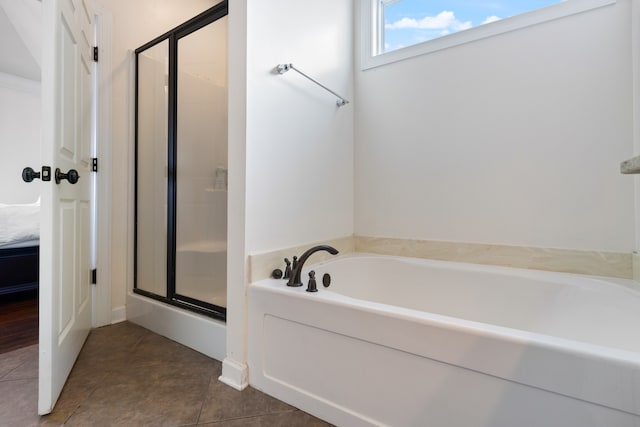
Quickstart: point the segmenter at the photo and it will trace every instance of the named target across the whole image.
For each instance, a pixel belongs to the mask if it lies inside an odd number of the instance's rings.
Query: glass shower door
[[[208,10],[136,49],[136,141],[136,175],[134,263],[134,293],[221,320],[226,320],[227,200],[227,24],[228,2],[224,0]]]
[[[227,174],[228,170],[227,149],[227,18],[224,17],[177,39],[177,122],[176,169],[176,244],[175,297],[183,302],[226,307],[227,213]]]
[[[139,52],[137,74],[144,77],[138,79],[137,92],[137,134],[136,157],[137,161],[136,174],[137,185],[136,190],[137,209],[136,216],[136,258],[137,262],[136,277],[136,286],[140,290],[164,297],[167,296],[167,203],[168,169],[167,143],[168,137],[168,79],[169,46],[168,39]]]

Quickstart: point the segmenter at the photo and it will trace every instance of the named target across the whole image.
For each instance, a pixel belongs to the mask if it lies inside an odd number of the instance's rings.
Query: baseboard
[[[126,320],[126,308],[125,306],[121,306],[112,309],[111,320],[111,324],[114,324],[122,322]]]
[[[240,391],[244,389],[249,385],[248,380],[248,368],[246,364],[237,362],[227,357],[223,360],[222,369],[222,375],[217,379],[221,382],[235,389]]]

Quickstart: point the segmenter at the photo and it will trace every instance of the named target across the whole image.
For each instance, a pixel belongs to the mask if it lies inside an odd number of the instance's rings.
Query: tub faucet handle
[[[315,277],[315,271],[311,270],[308,274],[309,274],[309,280],[308,285],[306,291],[309,292],[317,292],[317,285]]]
[[[291,275],[292,268],[291,267],[291,263],[288,258],[284,258],[284,261],[286,265],[283,277],[281,278],[285,279],[289,279]]]
[[[297,268],[298,264],[298,258],[297,256],[293,256],[292,269],[295,270]]]

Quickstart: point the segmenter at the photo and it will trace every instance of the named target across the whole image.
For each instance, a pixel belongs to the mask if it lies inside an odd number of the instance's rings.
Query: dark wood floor
[[[30,291],[9,295],[0,295],[0,354],[38,343],[38,302],[37,291]]]

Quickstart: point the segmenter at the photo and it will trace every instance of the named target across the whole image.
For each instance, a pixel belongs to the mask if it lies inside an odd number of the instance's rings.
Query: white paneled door
[[[93,13],[91,0],[44,0],[43,5],[42,94],[43,107],[42,130],[42,164],[51,167],[51,181],[41,183],[42,202],[40,251],[39,364],[39,396],[38,413],[45,414],[51,412],[91,327],[91,285],[90,180],[92,121]]]

